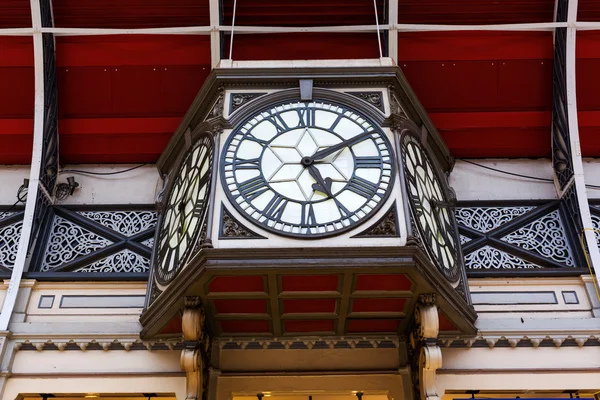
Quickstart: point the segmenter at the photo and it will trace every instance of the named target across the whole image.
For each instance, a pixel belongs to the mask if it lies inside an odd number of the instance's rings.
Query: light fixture
[[[50,398],[55,398],[55,395],[54,394],[44,393],[40,393],[40,398],[41,396],[43,400],[48,400]]]
[[[63,200],[74,193],[75,189],[80,186],[78,182],[76,182],[74,176],[69,176],[71,177],[67,177],[67,183],[60,183],[56,186],[56,190],[55,195],[58,200]]]
[[[88,393],[84,396],[87,400],[87,398],[98,398],[100,397],[98,393]]]
[[[356,396],[358,400],[362,400],[363,394],[363,392],[356,392],[355,395]]]

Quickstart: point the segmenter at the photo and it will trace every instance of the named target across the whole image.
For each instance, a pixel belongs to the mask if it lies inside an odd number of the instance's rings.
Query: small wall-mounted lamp
[[[74,193],[75,189],[80,186],[78,182],[76,182],[74,176],[69,176],[71,177],[67,177],[67,183],[59,183],[56,187],[56,191],[55,195],[58,200],[63,200]]]

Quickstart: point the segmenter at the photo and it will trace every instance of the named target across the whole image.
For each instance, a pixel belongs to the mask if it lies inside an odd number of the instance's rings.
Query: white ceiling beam
[[[398,6],[398,0],[388,0],[388,22],[389,26],[388,31],[388,56],[393,59],[396,64],[398,64],[398,57],[399,53],[398,44],[398,32],[397,28],[399,7]]]

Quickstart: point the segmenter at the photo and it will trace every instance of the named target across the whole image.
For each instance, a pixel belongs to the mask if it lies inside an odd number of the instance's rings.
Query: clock
[[[408,132],[402,136],[401,145],[407,195],[415,224],[424,245],[440,271],[450,282],[457,282],[460,272],[458,260],[458,249],[455,226],[444,185],[440,178],[428,153],[417,137]]]
[[[214,144],[211,137],[206,133],[198,139],[184,156],[172,184],[164,207],[157,247],[157,259],[155,273],[158,282],[163,285],[168,283],[175,277],[193,248],[206,218],[208,202],[210,191]]]
[[[395,168],[392,147],[384,132],[360,112],[332,102],[309,101],[279,103],[252,115],[235,128],[224,145],[220,167],[222,184],[229,200],[239,213],[261,228],[280,235],[299,238],[322,238],[350,230],[373,216],[385,202],[393,187]]]

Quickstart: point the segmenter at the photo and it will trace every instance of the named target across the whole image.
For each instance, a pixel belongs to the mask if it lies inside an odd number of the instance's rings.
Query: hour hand
[[[316,160],[320,160],[340,150],[353,145],[362,141],[370,137],[373,132],[369,131],[370,132],[365,132],[335,145],[328,147],[313,154],[311,158],[316,161]]]
[[[317,181],[312,186],[313,189],[321,192],[325,194],[329,197],[333,197],[332,192],[331,194],[332,181],[329,177],[324,179],[321,174],[317,167],[311,164],[308,168],[310,175]]]

